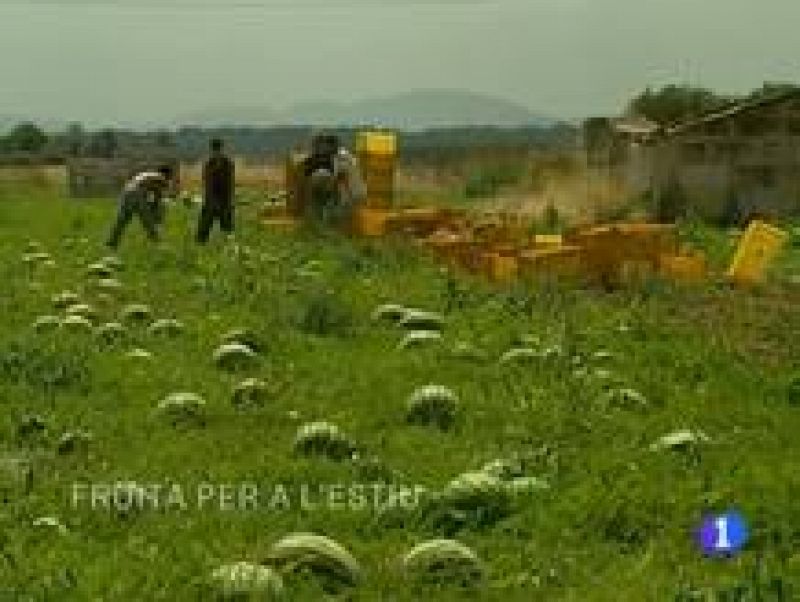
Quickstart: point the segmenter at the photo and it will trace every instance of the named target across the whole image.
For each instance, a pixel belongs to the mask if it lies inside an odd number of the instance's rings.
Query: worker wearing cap
[[[163,219],[163,198],[172,185],[173,175],[173,168],[167,164],[154,171],[150,170],[138,173],[126,183],[120,195],[117,216],[106,245],[114,249],[118,247],[121,237],[125,229],[134,216],[138,217],[149,239],[153,241],[158,241],[158,227]]]

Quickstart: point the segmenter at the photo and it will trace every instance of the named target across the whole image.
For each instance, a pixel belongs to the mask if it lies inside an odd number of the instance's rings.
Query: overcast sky
[[[800,81],[800,0],[0,0],[0,115],[83,120],[89,124],[169,120],[178,115],[222,107],[282,107],[305,100],[352,100],[419,88],[457,88],[504,97],[548,115],[571,118],[617,111],[628,97],[645,86],[685,81],[730,93],[746,91],[765,81]]]

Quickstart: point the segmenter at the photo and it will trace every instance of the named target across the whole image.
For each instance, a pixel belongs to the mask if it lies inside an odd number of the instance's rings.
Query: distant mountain
[[[378,98],[369,99],[348,103],[319,101],[299,103],[283,111],[275,111],[265,107],[244,107],[210,110],[181,116],[177,121],[180,125],[187,124],[206,126],[239,125],[267,126],[272,125],[305,125],[338,126],[377,125],[407,130],[467,126],[492,126],[509,127],[539,125],[543,126],[555,124],[556,119],[533,112],[523,105],[496,97],[456,90],[419,90]]]
[[[488,126],[513,128],[523,126],[548,126],[559,122],[555,118],[537,113],[520,104],[497,97],[458,90],[416,90],[393,95],[350,102],[311,101],[298,103],[283,110],[276,110],[268,105],[234,105],[190,112],[170,119],[149,122],[145,121],[115,122],[112,127],[142,130],[188,126],[215,128],[230,126],[262,127],[287,126],[379,126],[408,131],[438,128]],[[62,131],[70,120],[43,117],[33,118],[11,114],[0,114],[0,133],[6,132],[22,121],[31,120],[49,131]],[[83,124],[95,130],[103,122]]]
[[[203,110],[185,114],[175,119],[174,126],[199,126],[207,128],[235,126],[269,127],[280,123],[282,118],[281,114],[266,107],[252,106],[240,106],[236,107]]]

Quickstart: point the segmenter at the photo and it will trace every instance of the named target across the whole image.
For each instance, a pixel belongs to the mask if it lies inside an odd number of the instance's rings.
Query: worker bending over
[[[118,247],[121,237],[125,229],[134,216],[138,217],[150,241],[158,241],[158,227],[163,220],[164,207],[163,202],[164,196],[171,187],[174,174],[172,166],[165,165],[160,167],[155,171],[144,171],[131,178],[125,185],[120,195],[117,216],[106,245],[114,249]]]
[[[332,225],[349,225],[355,206],[366,198],[366,188],[360,173],[356,158],[344,147],[340,143],[337,136],[329,134],[318,134],[313,137],[310,155],[305,159],[302,168],[307,184],[307,198],[304,204],[307,215],[312,220]]]

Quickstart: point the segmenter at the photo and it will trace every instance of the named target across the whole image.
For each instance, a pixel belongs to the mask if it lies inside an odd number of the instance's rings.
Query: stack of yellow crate
[[[356,134],[356,150],[362,175],[367,189],[367,198],[364,206],[358,208],[354,216],[354,232],[367,236],[381,236],[386,233],[389,222],[396,214],[390,209],[393,203],[395,166],[397,146],[394,133],[367,131]]]
[[[659,260],[659,271],[660,275],[671,280],[683,283],[697,283],[705,280],[707,273],[707,264],[705,256],[699,252],[685,253],[677,255],[662,255]]]
[[[649,271],[656,272],[661,255],[677,254],[678,242],[676,228],[670,225],[640,223],[642,224],[615,224],[595,227],[571,233],[566,238],[568,243],[583,248],[586,272],[589,277],[608,283],[617,282],[624,278],[624,274],[634,272],[640,276]]]
[[[516,256],[512,254],[504,254],[500,252],[490,252],[483,255],[485,273],[492,282],[509,282],[516,279],[518,271],[518,265]]]
[[[402,233],[409,234],[413,236],[427,236],[441,228],[449,218],[448,213],[443,209],[432,207],[419,207],[413,208],[399,209],[392,214],[387,223],[387,231],[394,233]]]
[[[529,279],[541,276],[577,277],[582,273],[584,265],[583,258],[583,248],[576,245],[561,245],[548,248],[538,248],[530,249],[520,252],[518,256],[518,271],[521,277]]]
[[[356,151],[367,190],[367,206],[374,208],[387,208],[392,206],[394,198],[394,188],[396,165],[397,143],[395,134],[388,132],[365,131],[358,134],[356,138]]]

